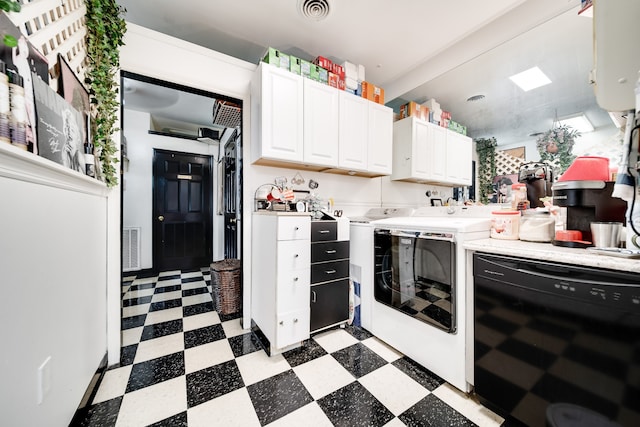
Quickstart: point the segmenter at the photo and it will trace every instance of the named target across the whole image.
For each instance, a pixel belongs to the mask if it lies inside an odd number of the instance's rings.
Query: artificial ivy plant
[[[102,166],[102,176],[107,186],[112,187],[118,182],[115,164],[118,159],[114,156],[117,152],[117,147],[112,138],[113,133],[118,130],[115,126],[119,104],[117,84],[115,77],[116,72],[119,67],[119,47],[123,45],[123,37],[126,30],[126,24],[123,17],[125,10],[113,0],[85,0],[86,9],[85,22],[87,33],[86,37],[87,61],[86,83],[88,84],[92,107],[92,141]]]
[[[16,0],[0,0],[0,10],[7,12],[20,12],[21,8],[21,4]],[[7,34],[3,34],[2,38],[5,45],[12,48],[17,46],[17,39],[13,35]]]
[[[478,165],[479,191],[480,201],[484,204],[489,203],[489,196],[493,194],[493,184],[492,179],[497,174],[496,157],[496,151],[497,143],[496,139],[494,137],[486,139],[484,138],[475,139],[476,147],[476,151],[478,155]]]

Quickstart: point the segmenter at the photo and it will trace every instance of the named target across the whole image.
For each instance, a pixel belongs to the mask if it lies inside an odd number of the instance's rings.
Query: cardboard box
[[[302,59],[300,60],[301,72],[300,74],[304,77],[309,78],[311,78],[311,67],[314,65],[310,62]]]
[[[318,67],[318,81],[322,83],[327,84],[328,82],[328,76],[329,72],[326,69],[319,66]]]
[[[343,90],[345,90],[345,81],[346,80],[338,78],[338,89]]]
[[[374,90],[375,86],[369,82],[363,81],[361,84],[362,89],[361,94],[362,97],[370,100],[373,101],[374,97]]]
[[[288,54],[280,53],[280,62],[279,67],[288,71],[290,70],[290,57]]]
[[[428,108],[415,102],[412,101],[408,103],[401,106],[400,109],[399,119],[403,119],[409,117],[415,117],[419,119],[429,121],[429,112]]]
[[[316,81],[320,81],[320,69],[322,68],[315,64],[310,64],[310,73],[309,78]]]
[[[335,63],[333,63],[331,71],[335,74],[337,74],[341,79],[345,79],[345,72],[344,68],[340,65]]]
[[[263,58],[263,62],[273,65],[277,67],[280,67],[280,60],[281,52],[278,50],[274,48],[269,47],[264,57]]]
[[[358,86],[358,84],[357,80],[350,78],[348,78],[348,77],[344,79],[346,84],[346,87],[353,90],[357,90]]]
[[[360,81],[365,81],[365,68],[363,65],[359,64],[357,67],[357,79],[360,83]]]
[[[356,65],[350,62],[346,61],[342,63],[343,70],[344,69],[346,79],[347,78],[351,78],[355,80],[358,80],[358,69]]]
[[[336,74],[332,72],[328,72],[328,80],[327,82],[329,86],[336,88],[338,88],[338,86],[339,76]]]
[[[374,87],[373,101],[379,104],[384,104],[384,91],[381,87],[375,86]]]
[[[295,74],[300,75],[301,73],[301,59],[292,55],[290,55],[290,71]]]
[[[451,113],[447,111],[441,111],[440,118],[440,126],[447,128],[449,127],[449,123],[451,118]]]
[[[313,62],[313,63],[327,70],[331,70],[333,65],[332,61],[324,57],[320,56],[317,56]]]

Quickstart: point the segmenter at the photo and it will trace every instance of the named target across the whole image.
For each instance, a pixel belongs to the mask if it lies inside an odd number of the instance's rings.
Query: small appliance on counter
[[[531,208],[544,207],[543,202],[539,199],[552,196],[552,184],[554,179],[552,166],[546,163],[534,162],[521,164],[518,175],[518,182],[526,184],[527,199],[529,200]]]
[[[577,230],[582,232],[582,240],[592,243],[591,222],[625,222],[625,215],[627,207],[626,201],[616,197],[612,197],[614,182],[610,181],[588,181],[559,181],[553,184],[553,204],[560,207],[566,207],[566,217],[565,230]]]

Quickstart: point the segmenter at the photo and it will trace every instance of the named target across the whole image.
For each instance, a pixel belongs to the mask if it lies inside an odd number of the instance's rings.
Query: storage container
[[[555,233],[555,219],[547,212],[535,212],[535,210],[528,211],[525,211],[520,219],[519,235],[519,239],[524,241],[541,242],[550,242],[553,240]]]
[[[519,237],[520,213],[519,211],[503,210],[505,211],[493,211],[491,215],[491,226],[490,237],[498,239],[517,240]]]

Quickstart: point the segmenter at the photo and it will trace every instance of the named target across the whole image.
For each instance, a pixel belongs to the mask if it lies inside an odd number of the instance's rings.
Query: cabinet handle
[[[326,252],[325,250],[326,254],[334,254],[338,251],[334,250],[326,250]]]
[[[298,277],[294,277],[294,281],[298,281]]]
[[[296,323],[298,322],[298,319],[296,318],[295,317],[293,321],[295,322],[293,323]]]
[[[300,228],[296,226],[295,229],[295,231],[298,231],[299,229]]]
[[[285,322],[281,321],[280,320],[279,325],[283,325],[284,323]]]
[[[312,295],[311,302],[314,303],[316,302],[316,293],[315,291],[311,291],[311,297]]]
[[[330,230],[320,230],[319,233],[322,234],[326,234],[330,233]]]
[[[325,270],[325,274],[335,274],[336,272],[337,271],[333,269],[331,270]]]
[[[294,258],[298,258],[299,256],[299,254],[294,254]]]

